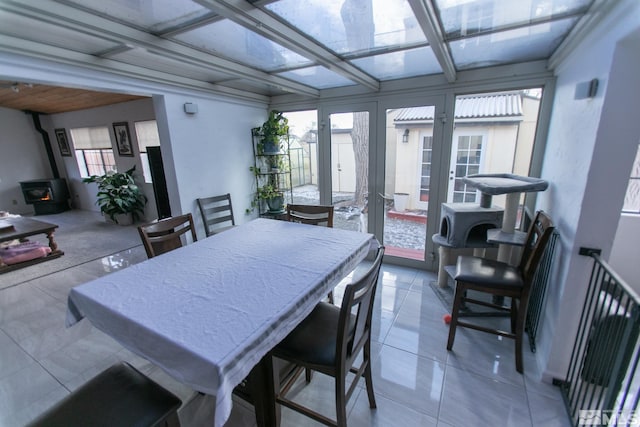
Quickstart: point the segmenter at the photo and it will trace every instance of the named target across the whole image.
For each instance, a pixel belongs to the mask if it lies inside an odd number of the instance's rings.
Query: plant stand
[[[252,131],[252,138],[254,154],[254,165],[252,169],[255,176],[256,190],[254,198],[254,207],[257,209],[259,216],[277,219],[281,218],[285,211],[285,205],[292,202],[292,187],[291,168],[289,152],[289,139],[288,135],[281,138],[280,143],[281,151],[272,151],[262,150],[258,147],[263,136],[260,132],[260,128],[254,128]],[[260,197],[261,191],[267,188],[271,188],[274,192],[279,193],[267,198]]]

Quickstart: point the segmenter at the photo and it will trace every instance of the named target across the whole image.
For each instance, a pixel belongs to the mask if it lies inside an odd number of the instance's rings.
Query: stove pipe
[[[33,120],[35,129],[42,135],[43,140],[51,168],[53,176],[56,179],[60,178],[60,175],[57,166],[48,134],[41,126],[39,113],[30,111],[26,112],[31,115]]]

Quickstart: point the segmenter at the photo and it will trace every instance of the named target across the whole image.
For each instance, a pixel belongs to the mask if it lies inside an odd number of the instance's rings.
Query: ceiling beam
[[[354,82],[376,91],[380,89],[380,82],[376,79],[348,62],[343,60],[335,54],[293,27],[282,22],[263,10],[256,7],[245,0],[193,0],[198,3],[244,27],[251,31],[259,34],[301,55],[314,61]]]
[[[0,10],[66,28],[82,34],[86,34],[128,46],[139,47],[151,52],[159,53],[167,57],[180,62],[186,62],[211,70],[225,73],[262,84],[266,84],[280,88],[285,91],[319,98],[319,90],[276,75],[271,74],[186,46],[116,22],[66,5],[40,0],[33,0],[25,3],[11,0],[5,0],[0,3]],[[3,38],[0,44],[4,42]]]
[[[269,102],[269,97],[228,87],[179,76],[125,63],[52,46],[4,35],[0,44],[0,52],[14,53],[23,56],[54,61],[59,63],[71,65],[86,69],[90,69],[101,72],[105,72],[150,82],[167,84],[173,86],[212,93],[231,96],[263,102]]]
[[[448,49],[437,18],[436,13],[431,0],[408,0],[413,12],[427,39],[431,48],[439,63],[448,82],[453,83],[456,79],[456,71],[453,59]]]

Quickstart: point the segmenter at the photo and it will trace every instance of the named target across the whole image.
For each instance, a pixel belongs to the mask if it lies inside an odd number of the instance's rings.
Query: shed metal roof
[[[523,116],[522,97],[522,92],[509,92],[507,93],[487,94],[467,96],[463,96],[456,98],[455,109],[455,119],[461,119],[492,118],[520,118]],[[434,119],[434,106],[420,106],[400,109],[393,122],[408,122],[430,120]]]

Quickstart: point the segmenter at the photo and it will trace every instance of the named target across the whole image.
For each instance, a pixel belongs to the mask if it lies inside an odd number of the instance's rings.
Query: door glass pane
[[[476,202],[476,190],[466,185],[462,180],[463,177],[479,172],[480,161],[482,150],[482,135],[475,135],[473,136],[459,136],[456,155],[456,159],[454,179],[453,198],[453,202]]]
[[[334,227],[358,231],[366,232],[368,228],[367,214],[368,197],[369,133],[369,112],[332,113],[329,117],[331,128],[331,161],[332,203],[335,207],[334,216]]]
[[[424,261],[427,229],[427,211],[429,203],[432,165],[434,106],[420,106],[386,110],[386,150],[384,195],[385,199],[383,239],[387,255]]]
[[[293,203],[300,204],[319,204],[320,200],[318,184],[318,143],[317,120],[317,110],[307,110],[309,111],[287,112],[283,115],[288,119],[290,138],[290,146],[289,150],[290,154],[293,195]]]
[[[464,203],[480,203],[480,193],[463,182],[462,178],[468,175],[481,174],[500,174],[504,173],[528,176],[537,124],[542,89],[528,89],[486,94],[463,95],[456,98],[452,153],[449,174],[449,185],[447,202]],[[492,196],[492,205],[505,208],[506,195]],[[524,202],[524,193],[520,203]]]

